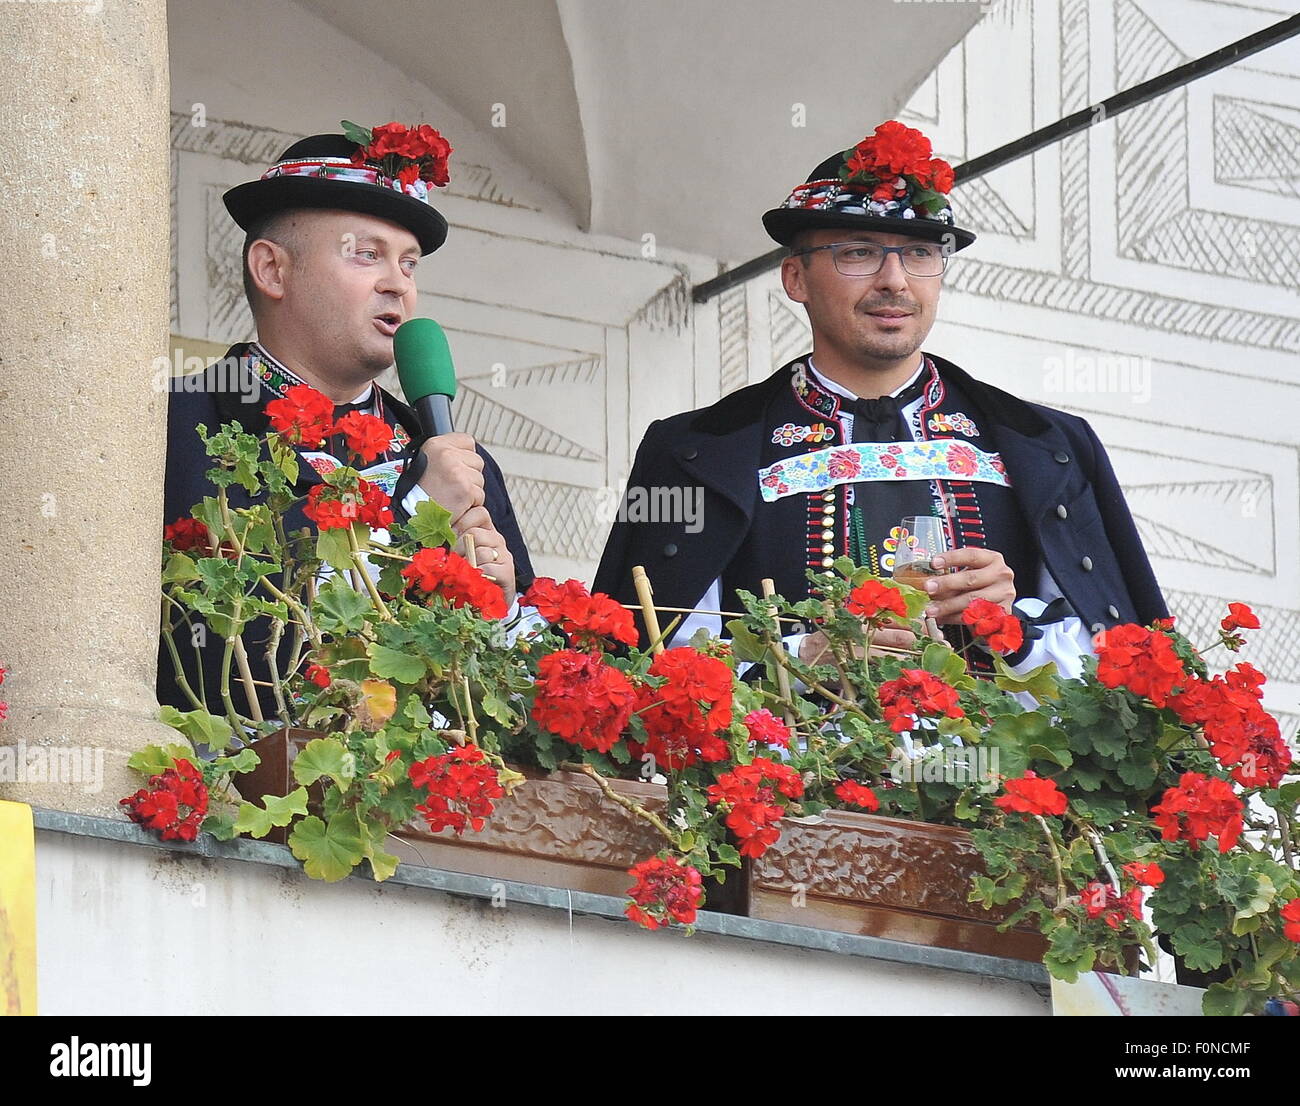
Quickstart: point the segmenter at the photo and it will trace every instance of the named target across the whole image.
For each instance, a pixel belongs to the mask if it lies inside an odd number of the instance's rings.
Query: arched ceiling
[[[489,129],[493,104],[505,104],[507,125],[490,131],[511,156],[564,198],[581,228],[635,240],[652,233],[659,244],[724,259],[741,259],[771,247],[758,219],[829,153],[848,146],[896,111],[978,19],[982,5],[884,0],[535,0],[389,0],[378,6],[348,0],[298,0],[306,7],[438,94],[470,120]]]

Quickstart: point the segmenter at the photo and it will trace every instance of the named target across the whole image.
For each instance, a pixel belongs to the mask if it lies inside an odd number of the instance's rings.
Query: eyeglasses
[[[940,276],[945,270],[948,258],[947,252],[936,244],[916,243],[900,247],[887,246],[867,241],[835,243],[795,250],[791,257],[830,249],[833,263],[840,274],[850,276],[867,276],[879,273],[888,254],[898,254],[905,272],[913,276],[924,277]]]

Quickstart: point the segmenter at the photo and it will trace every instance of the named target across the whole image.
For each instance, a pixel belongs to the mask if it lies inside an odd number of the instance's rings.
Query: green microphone
[[[446,335],[438,322],[428,318],[414,318],[400,325],[394,335],[394,354],[397,373],[404,395],[415,411],[425,436],[435,436],[454,432],[450,403],[456,395],[456,375]]]

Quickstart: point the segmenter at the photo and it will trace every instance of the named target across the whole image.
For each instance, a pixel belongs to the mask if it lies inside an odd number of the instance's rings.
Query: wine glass
[[[923,591],[928,577],[942,574],[943,570],[933,568],[931,562],[933,558],[946,552],[948,548],[944,520],[933,516],[906,516],[900,521],[898,545],[894,558],[893,579]]]

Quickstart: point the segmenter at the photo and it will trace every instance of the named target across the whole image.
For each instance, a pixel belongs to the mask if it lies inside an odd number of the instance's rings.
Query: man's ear
[[[808,299],[805,277],[806,270],[802,258],[786,256],[781,263],[781,278],[783,286],[788,298],[799,303],[806,303]]]
[[[268,239],[257,239],[250,245],[248,253],[248,266],[251,279],[261,295],[271,300],[281,300],[286,293],[287,281],[291,266],[291,259],[284,247]]]

